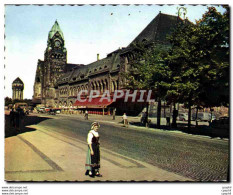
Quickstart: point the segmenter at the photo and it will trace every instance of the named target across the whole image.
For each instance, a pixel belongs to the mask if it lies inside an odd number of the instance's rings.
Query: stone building
[[[106,58],[100,60],[97,53],[97,61],[87,65],[79,64],[67,64],[67,51],[65,47],[65,43],[64,36],[57,21],[55,23],[50,31],[48,36],[47,47],[44,54],[44,61],[38,60],[34,86],[34,90],[33,101],[48,106],[63,108],[73,106],[76,101],[77,93],[81,90],[87,90],[89,96],[90,90],[99,90],[100,94],[109,89],[112,94],[115,90],[124,88],[125,80],[121,73],[127,71],[131,66],[133,59],[137,58],[137,53],[134,49],[133,45],[139,43],[144,43],[145,45],[149,45],[153,43],[166,45],[169,44],[166,37],[180,20],[177,16],[173,16],[165,14],[159,13],[143,31],[125,48],[121,48],[108,54]],[[120,114],[125,111],[129,112],[142,109],[143,105],[136,104],[120,105],[116,103],[110,106],[117,107]],[[77,102],[75,105],[78,106]]]
[[[20,78],[18,77],[13,81],[12,86],[12,92],[13,90],[12,100],[17,100],[15,99],[19,100],[23,100],[23,96],[24,84]]]

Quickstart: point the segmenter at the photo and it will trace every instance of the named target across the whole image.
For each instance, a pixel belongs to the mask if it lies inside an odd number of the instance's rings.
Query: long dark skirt
[[[88,149],[86,159],[86,163],[85,167],[87,171],[88,170],[92,171],[96,169],[99,169],[100,167],[100,153],[99,144],[92,144],[92,150],[93,148],[94,155],[91,155],[90,147],[88,145]]]

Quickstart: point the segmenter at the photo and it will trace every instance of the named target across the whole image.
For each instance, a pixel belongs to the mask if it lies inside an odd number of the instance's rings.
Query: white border
[[[167,194],[172,195],[176,194],[183,195],[197,195],[195,194],[204,195],[210,194],[213,195],[221,195],[221,190],[223,186],[232,186],[232,184],[211,183],[209,184],[181,184],[177,183],[173,184],[161,183],[131,184],[133,183],[123,184],[109,184],[91,184],[69,183],[66,184],[62,183],[53,184],[45,183],[16,183],[18,184],[4,182],[4,171],[2,165],[0,173],[0,178],[1,186],[28,186],[29,195],[44,195],[48,194],[65,195],[63,194],[75,195],[92,194],[95,190],[95,194],[137,194],[148,194],[165,195]],[[77,1],[73,0],[36,0],[32,1],[26,0],[19,0],[15,1],[11,0],[2,0],[0,3],[0,11],[1,15],[0,24],[1,28],[0,29],[1,46],[0,48],[1,62],[0,79],[1,77],[0,88],[0,93],[1,97],[0,106],[1,119],[0,122],[1,130],[0,143],[1,143],[0,147],[1,165],[5,164],[4,163],[4,123],[3,116],[4,118],[3,93],[4,89],[3,82],[4,74],[3,76],[4,60],[3,56],[4,52],[3,44],[4,46],[4,4],[188,4],[232,4],[229,0],[228,1],[216,0],[194,1],[174,0],[168,1],[160,0],[156,1],[150,0],[128,0],[124,1],[102,0],[81,0]]]

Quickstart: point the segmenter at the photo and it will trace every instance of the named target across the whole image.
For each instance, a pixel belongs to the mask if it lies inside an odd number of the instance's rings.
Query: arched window
[[[75,90],[77,90],[75,86],[73,92],[73,96],[76,96],[77,95],[77,91]]]
[[[115,83],[115,89],[118,90],[119,88],[118,84],[118,80],[116,80]]]
[[[72,107],[73,106],[73,102],[71,100],[69,106]]]
[[[116,91],[115,90],[115,83],[116,82],[112,81],[112,92]]]
[[[108,83],[107,79],[105,79],[106,86],[106,90],[109,90]]]
[[[95,89],[93,90],[98,90],[98,86],[96,80],[94,83],[95,85]]]
[[[72,87],[71,87],[69,92],[69,96],[71,96],[73,94],[72,89]]]
[[[102,79],[101,81],[103,88],[103,93],[106,89],[106,84]]]
[[[101,94],[102,92],[102,86],[100,81],[98,81],[98,83],[99,89],[98,89]]]

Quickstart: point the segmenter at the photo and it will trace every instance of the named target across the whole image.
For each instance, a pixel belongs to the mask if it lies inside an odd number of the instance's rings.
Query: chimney
[[[97,54],[97,61],[99,61],[99,54]]]

